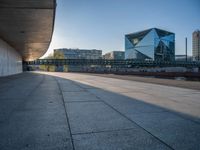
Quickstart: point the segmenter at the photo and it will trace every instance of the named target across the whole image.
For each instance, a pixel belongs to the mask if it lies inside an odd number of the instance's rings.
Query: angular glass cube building
[[[175,35],[174,33],[159,29],[155,28],[151,28],[151,29],[146,30],[130,34],[125,35],[125,59],[147,60],[164,61],[174,61],[175,59]]]

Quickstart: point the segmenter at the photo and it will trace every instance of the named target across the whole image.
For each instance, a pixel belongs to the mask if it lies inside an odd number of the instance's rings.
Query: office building
[[[90,49],[92,50],[84,49],[71,49],[64,48],[60,49],[55,49],[54,51],[54,55],[58,52],[63,53],[65,59],[101,59],[102,57],[102,50]]]
[[[113,52],[109,52],[103,55],[103,58],[106,59],[125,59],[125,52],[123,51],[111,51]]]
[[[159,29],[155,28],[152,28],[150,29],[138,32],[125,35],[125,59],[131,59],[142,60],[142,61],[146,60],[165,61],[174,61],[175,59],[175,35],[174,33]]]
[[[200,58],[200,31],[198,30],[197,30],[193,32],[192,37],[192,51],[193,57],[196,59],[194,60],[198,60],[199,62]]]

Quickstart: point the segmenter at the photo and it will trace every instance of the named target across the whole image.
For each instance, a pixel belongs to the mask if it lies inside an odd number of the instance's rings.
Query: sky
[[[158,28],[173,32],[175,33],[175,54],[185,54],[185,38],[188,37],[188,54],[192,55],[192,32],[197,29],[200,29],[200,0],[57,0],[56,16],[55,21],[54,31],[51,44],[45,56],[49,55],[55,48],[68,48],[91,49],[98,49],[103,50],[103,54],[110,51],[119,50],[124,51],[124,38],[125,34],[131,33],[155,27]]]

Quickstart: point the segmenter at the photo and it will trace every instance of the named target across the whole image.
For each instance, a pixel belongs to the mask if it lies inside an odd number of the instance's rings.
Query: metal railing
[[[183,61],[163,62],[159,61],[140,61],[131,59],[121,60],[117,60],[99,59],[38,59],[34,61],[27,61],[22,63],[25,65],[65,65],[75,65],[73,66],[80,65],[90,66],[93,65],[102,66],[121,67],[126,67],[130,68],[135,67],[200,67],[200,62],[198,61],[193,61],[189,62]]]

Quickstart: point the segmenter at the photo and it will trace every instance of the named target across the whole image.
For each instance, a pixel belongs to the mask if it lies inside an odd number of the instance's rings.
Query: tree
[[[50,53],[52,54],[50,54],[46,57],[43,59],[65,59],[65,57],[63,53],[63,52],[58,51],[54,51],[54,54]]]
[[[46,57],[43,59],[65,59],[63,52],[58,51],[54,51],[54,54],[50,54]],[[55,65],[39,65],[40,70],[47,71],[55,71],[56,67]]]
[[[64,53],[59,51],[54,51],[54,53],[53,58],[56,59],[65,59]]]

